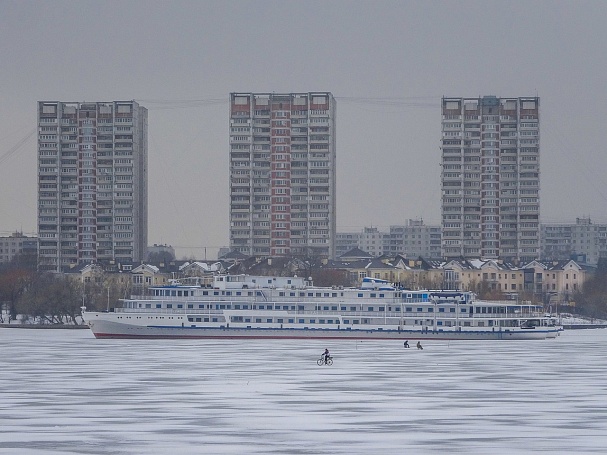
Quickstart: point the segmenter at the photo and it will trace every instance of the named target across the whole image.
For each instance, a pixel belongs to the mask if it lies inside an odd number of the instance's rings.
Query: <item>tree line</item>
[[[81,317],[81,309],[83,305],[92,310],[103,310],[115,307],[118,299],[130,296],[130,280],[117,284],[110,275],[100,274],[87,281],[83,282],[80,274],[64,274],[37,270],[36,258],[21,254],[9,262],[0,264],[0,324],[21,323],[82,325],[83,321]]]

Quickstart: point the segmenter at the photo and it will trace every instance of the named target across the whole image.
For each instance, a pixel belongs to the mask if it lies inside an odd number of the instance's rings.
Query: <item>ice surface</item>
[[[89,330],[46,330],[0,329],[0,453],[5,454],[349,454],[423,454],[604,453],[607,446],[607,329],[567,331],[555,340],[515,341],[424,341],[424,350],[404,349],[401,341],[276,341],[95,340]],[[317,366],[316,361],[326,346],[334,357],[334,366]]]

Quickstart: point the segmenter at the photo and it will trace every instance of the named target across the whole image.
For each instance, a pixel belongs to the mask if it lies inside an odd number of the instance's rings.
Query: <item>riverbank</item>
[[[28,324],[15,323],[11,324],[0,324],[0,328],[5,328],[28,329],[89,329],[88,325],[84,324],[85,325],[74,325],[52,324]]]

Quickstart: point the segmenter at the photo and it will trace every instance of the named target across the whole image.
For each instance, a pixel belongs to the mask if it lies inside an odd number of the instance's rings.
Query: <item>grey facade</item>
[[[445,258],[499,258],[510,261],[528,262],[539,257],[539,215],[540,211],[539,188],[539,158],[540,154],[539,101],[538,97],[506,98],[486,96],[478,98],[442,98],[442,170],[441,174],[442,190],[441,212],[442,218],[442,253]]]
[[[146,252],[148,229],[148,129],[147,109],[132,101],[94,102],[74,102],[40,101],[38,105],[38,207],[39,261],[41,269],[58,271],[73,264],[112,261],[127,263],[143,260]]]
[[[336,105],[332,94],[328,92],[310,92],[306,93],[230,93],[230,144],[229,157],[230,187],[230,249],[248,256],[313,256],[331,258],[335,257],[336,207],[336,144],[335,125]]]
[[[607,224],[593,223],[590,218],[577,218],[575,223],[553,223],[541,225],[541,246],[542,258],[553,260],[565,260],[573,258],[578,262],[582,262],[592,265],[596,265],[601,257],[607,257]]]

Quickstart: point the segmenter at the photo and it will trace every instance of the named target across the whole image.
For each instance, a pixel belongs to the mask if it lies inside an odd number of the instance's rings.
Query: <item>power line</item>
[[[0,157],[0,165],[2,164],[22,148],[25,143],[32,137],[36,134],[37,128],[33,128],[23,139],[19,140],[17,144],[12,147]]]

